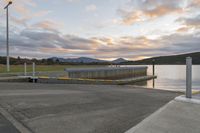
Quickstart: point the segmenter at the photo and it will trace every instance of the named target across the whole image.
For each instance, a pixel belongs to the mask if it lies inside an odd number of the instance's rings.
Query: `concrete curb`
[[[164,110],[166,109],[168,104],[172,103],[173,100],[163,106],[155,112],[143,120],[138,124],[125,132],[126,133],[134,133],[138,128],[139,130],[140,126],[141,128],[144,122],[149,122],[153,117],[154,119],[154,116],[158,115],[160,113]]]
[[[137,128],[138,130],[141,126],[142,128],[143,123],[149,122],[152,118],[160,113],[166,109],[168,104],[172,103],[174,101],[179,102],[183,102],[195,104],[199,104],[200,106],[200,99],[195,99],[195,95],[194,98],[190,99],[185,97],[185,95],[182,95],[175,98],[175,99],[166,104],[155,112],[146,118],[138,124],[125,132],[126,133],[133,133],[137,131]]]
[[[34,133],[31,131],[21,123],[18,121],[8,112],[2,107],[0,105],[0,113],[10,122],[11,122],[14,127],[16,127],[16,129],[22,133]]]
[[[0,82],[28,82],[29,80],[29,78],[27,77],[20,77],[17,76],[13,77],[0,77]]]
[[[122,80],[108,80],[92,79],[83,79],[73,78],[75,79],[69,78],[60,77],[58,78],[42,77],[38,77],[38,83],[46,83],[63,84],[98,84],[115,85],[124,85],[133,83],[137,82],[144,81],[156,78],[156,76],[143,76],[141,77],[136,77],[132,79]]]
[[[190,98],[186,98],[183,94],[182,96],[177,97],[176,96],[175,101],[182,102],[184,102],[196,104],[200,104],[200,99],[195,99],[195,95],[194,97],[193,95],[194,98],[188,99]]]

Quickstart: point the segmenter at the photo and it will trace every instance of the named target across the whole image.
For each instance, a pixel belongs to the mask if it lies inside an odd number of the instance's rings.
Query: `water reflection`
[[[186,84],[185,86],[186,80],[185,82],[186,76],[186,66],[184,65],[156,65],[155,68],[155,75],[157,75],[157,79],[153,80],[150,80],[142,83],[138,83],[135,85],[139,85],[144,86],[149,88],[166,89],[178,90],[183,89],[181,90],[185,89]],[[193,71],[192,75],[193,81],[192,79],[193,89],[200,89],[200,65],[193,65]],[[152,75],[152,67],[150,64],[148,67],[148,75]]]

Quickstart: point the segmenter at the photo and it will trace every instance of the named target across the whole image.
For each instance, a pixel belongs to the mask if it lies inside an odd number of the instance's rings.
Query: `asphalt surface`
[[[53,84],[43,84],[21,83],[0,83],[0,105],[20,122],[33,132],[36,133],[123,133],[135,125],[177,96],[181,94],[180,93],[157,90],[140,88],[141,87],[107,85],[87,85]],[[8,131],[3,133],[9,133]]]

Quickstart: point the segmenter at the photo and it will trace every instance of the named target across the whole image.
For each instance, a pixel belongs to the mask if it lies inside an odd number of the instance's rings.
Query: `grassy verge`
[[[40,72],[51,71],[64,71],[65,68],[81,68],[96,67],[102,67],[99,65],[36,65],[36,71],[42,71]],[[10,70],[12,71],[10,71],[11,73],[18,72],[24,72],[24,66],[22,65],[11,65]],[[0,73],[6,73],[6,65],[0,65]],[[32,65],[27,65],[27,72],[32,72]]]

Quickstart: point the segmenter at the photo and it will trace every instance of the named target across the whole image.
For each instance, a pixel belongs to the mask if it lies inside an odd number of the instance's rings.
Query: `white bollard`
[[[33,83],[35,83],[35,62],[33,62],[32,69],[33,69],[32,76]]]
[[[186,98],[192,98],[192,58],[191,57],[187,57],[186,60]]]
[[[32,69],[33,69],[32,76],[35,77],[35,62],[33,62]]]
[[[28,64],[24,63],[24,76],[27,76],[27,65]]]

